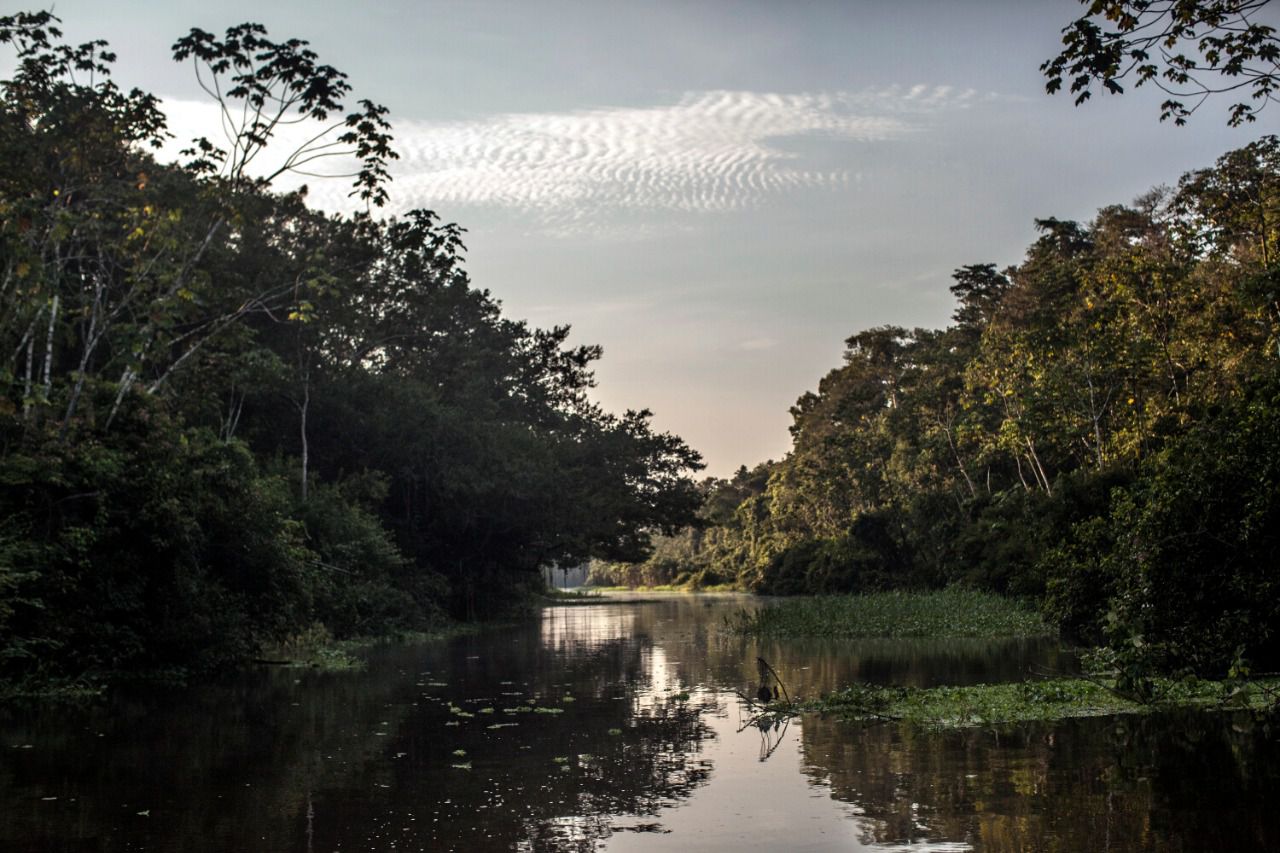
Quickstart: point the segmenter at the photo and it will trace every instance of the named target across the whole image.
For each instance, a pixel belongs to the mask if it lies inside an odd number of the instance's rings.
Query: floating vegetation
[[[606,733],[612,736],[620,736],[622,733],[622,729],[618,728],[610,728]]]
[[[564,709],[544,706],[540,706],[533,709],[534,713],[554,715],[564,713]]]
[[[465,757],[467,753],[465,749],[456,749],[451,753],[455,756],[460,758]]]
[[[1156,686],[1156,700],[1144,703],[1119,694],[1103,682],[1086,679],[1061,679],[954,687],[914,688],[855,685],[798,706],[802,710],[833,714],[845,720],[901,720],[937,728],[957,728],[1108,715],[1145,713],[1176,708],[1196,708],[1208,710],[1259,709],[1274,707],[1280,697],[1280,677],[1247,681],[1161,680]]]
[[[485,707],[478,710],[478,714],[491,714],[495,713],[496,708],[492,707]]]
[[[1054,632],[1037,614],[1017,601],[989,593],[957,588],[922,593],[898,591],[849,596],[826,596],[785,599],[753,611],[741,610],[725,619],[726,627],[736,634],[764,637],[900,638],[994,638],[1051,636]]]
[[[472,766],[471,762],[466,762],[462,763],[457,763],[451,764],[451,768],[462,770],[471,770]]]

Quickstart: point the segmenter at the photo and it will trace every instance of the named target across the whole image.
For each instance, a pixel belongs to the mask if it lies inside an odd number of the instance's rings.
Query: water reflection
[[[531,623],[424,647],[379,649],[361,673],[266,671],[184,692],[138,692],[86,709],[11,709],[0,716],[0,848],[9,853],[32,851],[637,850],[1172,850],[1280,847],[1275,818],[1262,803],[1278,801],[1276,745],[1244,719],[1233,729],[1223,718],[1095,720],[999,733],[931,734],[894,726],[849,727],[815,717],[760,727],[735,695],[756,682],[755,656],[766,656],[794,694],[812,695],[855,679],[906,684],[958,683],[1021,678],[1029,671],[1069,671],[1074,660],[1051,643],[757,643],[721,633],[722,616],[750,599],[674,597],[656,602],[549,608]]]
[[[1280,850],[1280,830],[1273,809],[1280,796],[1280,745],[1249,716],[1184,715],[1085,719],[1051,725],[1025,726],[1001,733],[986,731],[931,733],[893,724],[851,727],[816,718],[805,720],[803,743],[807,775],[831,789],[833,798],[856,805],[870,820],[864,842],[897,845],[940,840],[964,840],[980,851],[1127,851]]]

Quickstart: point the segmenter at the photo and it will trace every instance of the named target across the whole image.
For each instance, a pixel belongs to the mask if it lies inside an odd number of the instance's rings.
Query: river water
[[[0,712],[0,851],[526,851],[593,850],[626,851],[1153,851],[1280,850],[1280,744],[1248,715],[1112,717],[1004,729],[937,733],[891,723],[853,725],[809,715],[783,725],[759,727],[737,694],[754,690],[757,654],[770,660],[792,694],[813,695],[856,680],[911,685],[990,682],[1072,671],[1073,657],[1051,642],[779,641],[760,644],[722,632],[724,614],[759,602],[737,596],[670,596],[655,600],[548,608],[531,621],[445,642],[373,650],[364,672],[267,670],[184,691],[136,692],[84,708],[17,708]]]

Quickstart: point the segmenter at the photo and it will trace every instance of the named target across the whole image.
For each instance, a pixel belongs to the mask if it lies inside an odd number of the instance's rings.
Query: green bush
[[[305,528],[308,546],[315,556],[310,565],[314,617],[337,639],[423,629],[431,622],[444,618],[438,604],[446,597],[443,589],[431,593],[424,584],[415,583],[414,571],[370,507],[386,498],[385,478],[371,474],[334,485],[314,485],[306,502],[300,502],[296,511]]]
[[[128,671],[180,672],[218,668],[250,657],[262,641],[293,631],[309,617],[306,549],[300,524],[290,518],[291,499],[285,482],[260,475],[249,452],[237,442],[222,442],[206,431],[184,429],[141,401],[105,440],[88,436],[69,443],[35,429],[22,432],[9,421],[8,453],[0,462],[0,515],[22,532],[21,547],[5,547],[0,628],[1,674],[16,680],[48,676],[105,676]]]
[[[1114,614],[1108,630],[1114,648],[1125,651],[1156,671],[1219,674],[1243,660],[1269,668],[1280,662],[1280,384],[1274,376],[1144,464],[1138,486],[1115,507],[1112,522],[1120,570],[1113,603]]]

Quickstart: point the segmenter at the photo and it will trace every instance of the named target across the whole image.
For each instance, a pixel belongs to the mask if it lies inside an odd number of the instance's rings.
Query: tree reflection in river
[[[893,723],[851,725],[815,718],[805,720],[803,742],[806,772],[830,787],[832,798],[856,805],[869,819],[867,843],[903,845],[929,840],[965,841],[980,851],[1222,851],[1280,849],[1280,833],[1272,810],[1280,798],[1280,747],[1248,716],[1188,715],[1096,718],[1013,728],[1002,733],[984,730],[938,733]]]
[[[375,650],[366,672],[265,671],[190,691],[139,691],[90,708],[18,707],[0,716],[0,846],[5,852],[143,850],[292,850],[391,849],[416,850],[592,849],[599,839],[618,829],[659,829],[655,815],[706,782],[711,768],[700,743],[711,735],[701,715],[717,701],[707,692],[685,698],[676,664],[633,623],[635,609],[605,607],[587,620],[559,608],[535,622],[437,644]]]
[[[766,657],[793,693],[814,695],[856,678],[917,685],[1022,678],[1029,670],[1068,669],[1074,659],[1051,644],[886,642],[760,643],[720,632],[725,611],[756,603],[743,598],[678,596],[647,604],[621,602],[545,609],[535,620],[445,642],[373,650],[365,672],[263,671],[186,691],[137,691],[88,708],[15,707],[0,712],[0,849],[7,853],[154,851],[524,850],[695,851],[808,850],[1171,851],[1280,848],[1275,802],[1280,802],[1280,749],[1246,718],[1110,718],[993,732],[936,734],[890,725],[856,726],[808,716],[762,734],[733,694],[757,682],[756,656]]]

